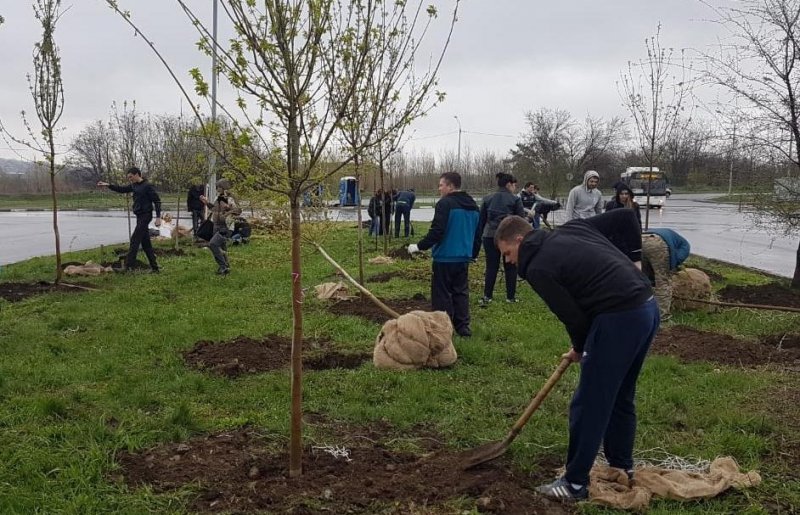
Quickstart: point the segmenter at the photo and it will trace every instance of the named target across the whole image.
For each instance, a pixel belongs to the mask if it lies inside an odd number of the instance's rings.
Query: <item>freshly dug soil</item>
[[[554,469],[561,464],[561,459],[549,456],[539,464],[533,478],[517,472],[501,459],[469,471],[461,471],[460,454],[442,449],[420,456],[395,452],[381,444],[390,435],[350,429],[349,435],[304,450],[303,475],[297,478],[288,478],[288,457],[285,450],[275,451],[275,445],[249,427],[222,433],[194,438],[184,443],[171,443],[135,454],[124,452],[117,455],[122,481],[132,487],[148,485],[156,492],[172,491],[191,484],[198,491],[187,507],[190,511],[248,513],[258,512],[307,514],[316,513],[398,514],[413,513],[437,513],[436,507],[448,501],[468,498],[467,502],[482,512],[556,515],[574,512],[572,507],[542,498],[533,491],[533,487],[554,477]]]
[[[403,273],[399,271],[394,271],[392,272],[385,272],[376,274],[366,278],[366,282],[380,283],[384,283],[389,281],[395,277],[399,277],[403,276]]]
[[[397,247],[399,248],[390,249],[387,254],[389,258],[390,257],[402,260],[423,259],[427,259],[429,258],[428,254],[422,253],[417,253],[413,256],[407,252],[407,246]]]
[[[191,367],[227,377],[236,377],[241,375],[288,368],[290,364],[291,352],[291,339],[280,336],[270,335],[261,340],[256,340],[242,336],[227,342],[199,341],[189,350],[183,353],[184,361]],[[349,369],[355,368],[372,359],[371,353],[346,354],[330,350],[333,344],[327,341],[304,340],[304,370],[323,370],[336,368]]]
[[[713,282],[724,281],[724,276],[718,272],[709,269],[698,267],[691,267],[701,271],[705,273],[709,278]]]
[[[332,313],[338,315],[346,315],[359,316],[377,323],[382,324],[392,318],[368,299],[362,299],[358,298],[348,301],[343,301],[329,305],[328,310]],[[431,311],[431,303],[421,294],[416,294],[412,298],[402,299],[380,299],[386,304],[400,314],[403,314],[415,310]]]
[[[86,291],[85,289],[72,287],[62,284],[56,286],[52,283],[44,281],[30,283],[16,283],[12,282],[4,283],[0,283],[0,297],[10,302],[17,302],[35,295],[54,292],[79,293]],[[93,287],[90,285],[84,284],[84,286]]]
[[[773,335],[760,342],[751,342],[716,333],[700,331],[684,326],[675,326],[670,329],[660,331],[656,337],[651,350],[654,354],[673,355],[686,362],[706,361],[726,365],[749,368],[768,364],[783,369],[800,370],[800,346],[798,346],[798,335]],[[777,344],[783,337],[783,343],[779,348]]]
[[[155,247],[154,252],[158,257],[177,256],[184,256],[188,254],[183,248],[174,249],[174,247],[170,248],[165,248]]]
[[[739,286],[733,285],[725,287],[718,292],[720,299],[727,302],[758,304],[781,306],[800,308],[800,290],[793,290],[779,283],[769,283],[762,285],[747,285]]]

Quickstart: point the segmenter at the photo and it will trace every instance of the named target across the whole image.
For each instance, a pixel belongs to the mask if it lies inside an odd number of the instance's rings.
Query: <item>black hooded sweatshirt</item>
[[[132,193],[133,200],[132,211],[135,215],[150,214],[155,210],[157,219],[161,217],[161,199],[153,186],[145,178],[142,181],[123,186],[111,185],[107,186],[111,190],[120,193]]]
[[[574,349],[582,353],[593,319],[598,315],[638,308],[653,295],[648,281],[629,259],[595,228],[585,220],[574,220],[551,232],[538,230],[528,233],[520,244],[517,264],[519,275],[527,280],[551,310],[566,327]]]

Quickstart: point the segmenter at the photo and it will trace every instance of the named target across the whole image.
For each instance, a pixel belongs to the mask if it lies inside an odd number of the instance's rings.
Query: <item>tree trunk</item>
[[[181,196],[179,193],[176,208],[176,217],[173,228],[174,247],[177,252],[179,249],[179,235],[177,229],[179,224],[180,216],[180,208]]]
[[[796,263],[793,278],[791,284],[791,288],[800,289],[800,244],[799,242],[798,247],[796,254]]]
[[[291,394],[290,449],[289,477],[299,477],[302,473],[302,382],[303,378],[302,355],[303,324],[302,309],[302,280],[301,233],[300,192],[295,182],[299,170],[300,150],[300,135],[296,115],[289,117],[288,129],[287,133],[288,167],[289,182],[291,186],[290,201],[291,254],[292,300],[293,325],[291,355]]]
[[[53,227],[55,240],[56,272],[55,284],[58,285],[61,281],[63,276],[60,243],[60,235],[58,225],[58,212],[55,179],[54,149],[51,154],[50,169],[50,180],[53,216]]]
[[[357,212],[357,234],[358,268],[358,276],[359,284],[364,285],[364,261],[363,238],[362,209],[360,195],[360,174],[359,159],[357,155],[354,159],[354,163],[356,183],[356,195],[358,200],[356,208]]]
[[[290,466],[289,473],[290,477],[297,477],[302,474],[302,379],[303,375],[302,360],[303,321],[302,314],[301,248],[300,205],[296,198],[291,200],[291,236],[292,302],[293,324],[291,355],[291,430],[290,453]]]
[[[388,235],[389,221],[386,219],[391,217],[391,213],[390,209],[387,216],[386,206],[387,192],[385,188],[384,173],[384,157],[382,153],[380,153],[380,162],[379,166],[380,180],[380,189],[383,193],[383,198],[381,204],[381,222],[383,234],[383,254],[388,255]]]

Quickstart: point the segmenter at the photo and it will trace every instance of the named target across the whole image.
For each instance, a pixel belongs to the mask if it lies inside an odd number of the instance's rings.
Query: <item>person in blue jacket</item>
[[[400,234],[401,218],[404,223],[404,237],[409,237],[409,233],[413,234],[413,228],[411,228],[410,219],[410,214],[415,202],[415,192],[412,187],[408,190],[400,191],[396,196],[394,205],[395,207],[395,225],[394,230],[395,238],[399,238]]]
[[[651,228],[642,235],[642,258],[643,270],[652,282],[662,321],[668,320],[671,316],[672,290],[672,275],[683,262],[688,258],[691,248],[689,242],[674,230],[666,228]]]
[[[433,310],[448,312],[456,333],[463,337],[468,337],[472,335],[470,324],[468,276],[468,266],[477,250],[481,240],[476,236],[479,216],[479,209],[473,198],[461,189],[461,176],[456,172],[446,172],[440,176],[438,187],[440,198],[435,207],[434,217],[429,231],[419,243],[407,246],[409,254],[432,248],[433,263],[432,268],[431,299]]]

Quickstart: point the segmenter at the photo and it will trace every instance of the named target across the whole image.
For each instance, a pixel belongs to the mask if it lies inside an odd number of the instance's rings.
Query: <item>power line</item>
[[[485,133],[484,132],[470,131],[465,130],[462,132],[469,134],[476,134],[481,135],[498,137],[513,138],[517,138],[517,136],[501,134]]]
[[[407,141],[413,141],[429,139],[446,136],[452,135],[458,133],[457,129],[456,131],[452,131],[444,133],[428,136],[413,138],[412,138]]]

